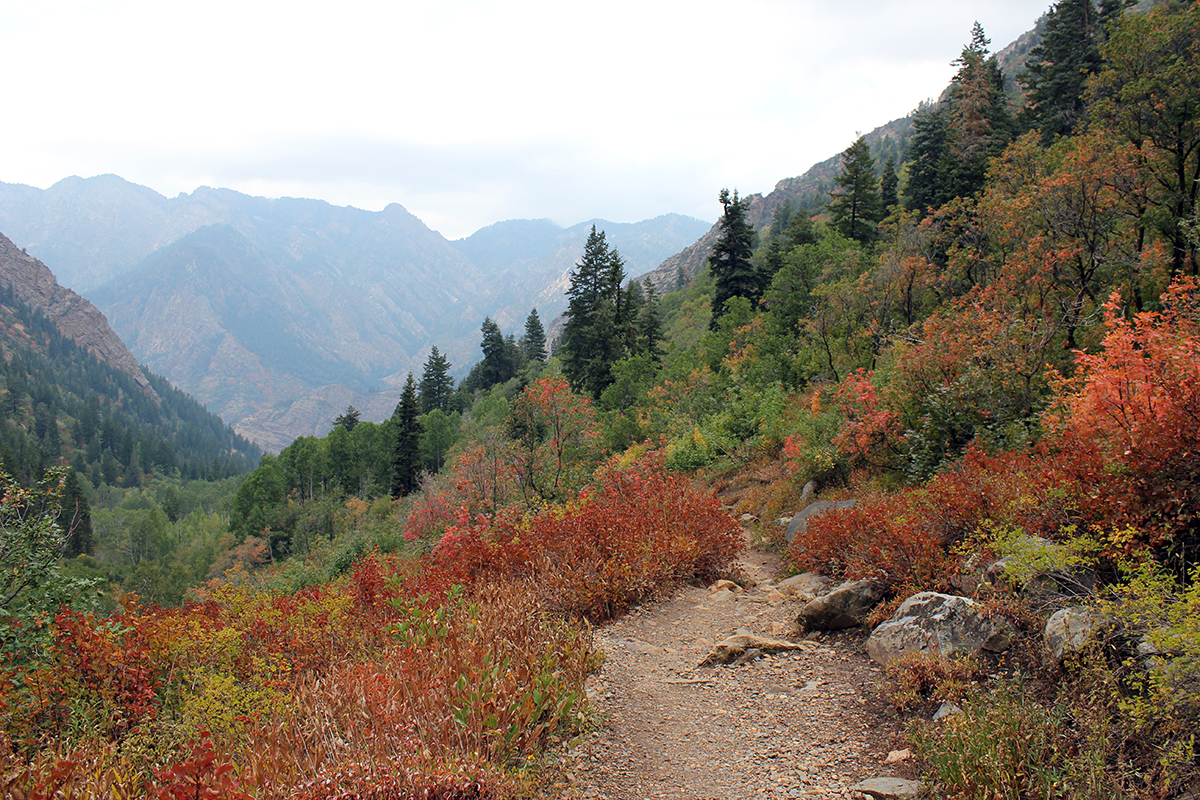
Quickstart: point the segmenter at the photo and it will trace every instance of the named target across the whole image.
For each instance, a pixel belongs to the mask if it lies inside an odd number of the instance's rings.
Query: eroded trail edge
[[[861,633],[821,634],[802,640],[794,638],[794,621],[803,600],[778,590],[778,563],[773,555],[751,551],[740,560],[747,587],[744,591],[689,587],[669,599],[647,605],[598,630],[595,643],[605,654],[604,667],[591,681],[589,693],[605,724],[565,756],[562,778],[548,795],[609,800],[640,798],[730,798],[862,797],[849,788],[865,778],[911,772],[911,765],[885,763],[890,752],[904,748],[901,726],[886,711],[879,698],[880,669],[862,654]],[[717,643],[737,633],[807,642],[809,646],[715,667],[698,667]]]

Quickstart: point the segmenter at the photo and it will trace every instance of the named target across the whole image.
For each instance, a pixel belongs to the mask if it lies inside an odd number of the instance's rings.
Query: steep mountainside
[[[776,208],[783,203],[790,202],[794,208],[814,213],[824,205],[841,169],[840,153],[815,165],[800,176],[783,179],[777,183],[773,191],[764,196],[758,193],[747,196],[747,220],[757,232],[769,224]],[[664,261],[647,275],[661,292],[676,289],[681,272],[684,281],[690,281],[704,265],[719,235],[718,224],[714,224],[700,239]],[[864,136],[877,162],[893,155],[899,165],[913,131],[913,114],[882,125]]]
[[[137,486],[152,469],[189,478],[217,478],[246,471],[259,460],[260,452],[196,402],[158,376],[143,371],[94,305],[59,285],[47,267],[18,249],[0,234],[0,406],[0,467],[26,484],[36,481],[46,467],[65,461],[95,484]]]
[[[111,327],[102,313],[91,303],[74,292],[59,285],[50,270],[41,262],[19,249],[4,235],[0,233],[0,282],[8,285],[19,300],[40,311],[51,321],[63,336],[125,374],[137,385],[153,396],[154,391],[135,358]]]

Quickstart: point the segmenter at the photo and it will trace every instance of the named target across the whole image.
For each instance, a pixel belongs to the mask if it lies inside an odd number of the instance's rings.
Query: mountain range
[[[506,331],[516,331],[534,306],[546,320],[565,309],[564,289],[592,224],[606,231],[610,243],[624,255],[631,275],[647,272],[706,232],[710,223],[674,214],[627,225],[593,219],[566,229],[548,220],[511,220],[486,227],[466,239],[450,242],[395,203],[376,213],[307,199],[251,197],[231,190],[203,188],[170,199],[113,175],[67,179],[45,190],[0,183],[0,231],[51,267],[60,281],[92,299],[141,363],[165,376],[267,450],[278,450],[298,436],[326,434],[336,415],[353,403],[367,420],[389,417],[408,371],[419,373],[432,345],[440,347],[461,375],[478,356],[479,325],[489,315]]]

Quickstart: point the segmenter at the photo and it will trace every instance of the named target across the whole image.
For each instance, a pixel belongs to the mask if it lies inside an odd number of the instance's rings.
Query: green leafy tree
[[[67,544],[67,538],[58,522],[60,499],[65,481],[63,470],[55,469],[49,471],[34,489],[25,489],[6,473],[0,472],[0,555],[0,609],[6,608],[26,591],[45,586],[57,577],[59,560]]]
[[[449,412],[454,392],[454,379],[448,374],[452,364],[434,345],[425,364],[420,386],[420,401],[423,414],[436,409]]]
[[[1102,49],[1105,65],[1092,82],[1092,120],[1126,140],[1135,150],[1140,169],[1147,178],[1151,223],[1159,229],[1171,248],[1171,276],[1187,272],[1197,274],[1196,244],[1188,236],[1189,225],[1195,222],[1200,181],[1200,5],[1192,4],[1181,10],[1172,4],[1163,4],[1146,15],[1125,14]]]
[[[725,302],[734,297],[745,297],[755,305],[763,292],[762,276],[752,262],[754,231],[745,218],[747,202],[740,198],[736,189],[731,195],[728,189],[722,189],[719,198],[724,210],[719,224],[719,237],[713,248],[709,261],[714,283],[711,327],[715,329],[719,319],[725,312]]]
[[[397,407],[393,415],[393,421],[396,427],[396,438],[393,461],[394,471],[391,492],[393,497],[404,497],[419,488],[422,465],[422,457],[420,440],[422,431],[419,419],[421,413],[417,395],[416,384],[410,372]]]
[[[436,473],[440,470],[451,447],[458,441],[461,417],[456,411],[448,414],[439,409],[435,409],[420,417],[423,434],[421,440],[422,453],[426,470],[431,473]]]
[[[279,510],[284,502],[286,494],[286,484],[283,471],[276,456],[264,455],[259,467],[250,473],[238,489],[234,497],[230,523],[231,528],[245,536],[257,536],[266,528],[274,524]],[[334,429],[346,433],[342,426]]]
[[[832,195],[829,210],[833,226],[847,238],[863,243],[869,243],[875,237],[877,224],[882,217],[880,197],[874,171],[874,161],[864,137],[860,136],[842,155],[842,171],[835,179],[838,188]]]

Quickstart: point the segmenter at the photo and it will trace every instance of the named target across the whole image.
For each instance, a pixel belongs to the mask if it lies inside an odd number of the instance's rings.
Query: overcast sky
[[[0,181],[46,187],[65,177],[113,173],[169,196],[208,184],[258,195],[313,197],[375,211],[396,201],[448,238],[459,238],[500,219],[548,217],[565,226],[596,217],[626,223],[674,211],[715,220],[721,187],[760,193],[847,147],[857,135],[903,115],[944,88],[975,20],[981,21],[996,51],[1033,25],[1050,0],[621,0],[588,4],[569,0],[319,2],[58,0],[0,0],[0,77],[6,114],[0,129]]]

